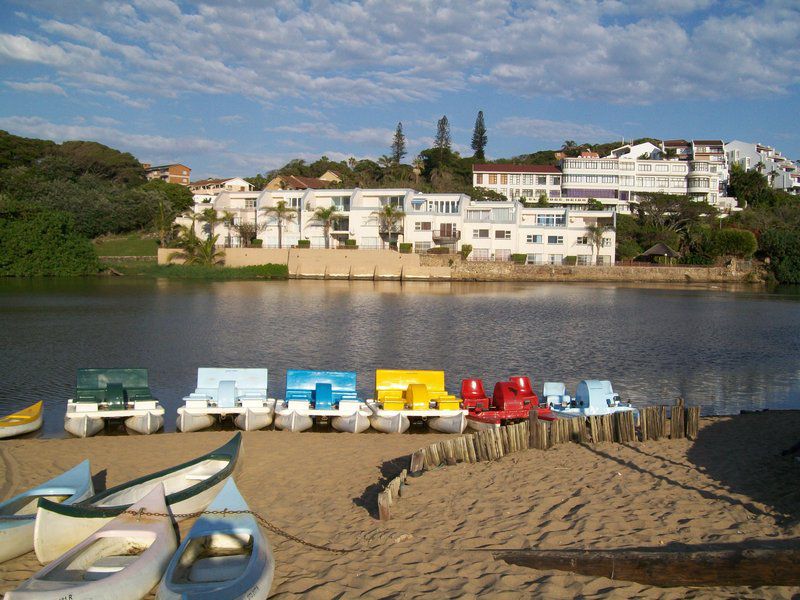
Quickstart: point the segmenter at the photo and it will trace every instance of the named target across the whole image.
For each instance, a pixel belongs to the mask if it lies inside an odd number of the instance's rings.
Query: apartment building
[[[415,252],[423,253],[435,246],[446,247],[455,252],[467,243],[473,247],[471,258],[475,260],[507,260],[511,254],[526,254],[530,263],[561,264],[568,257],[576,257],[577,264],[613,264],[615,241],[615,212],[578,210],[566,207],[528,207],[516,200],[485,202],[457,193],[421,193],[408,188],[388,189],[355,189],[265,190],[261,192],[221,192],[211,203],[219,215],[231,213],[234,225],[246,221],[254,223],[264,247],[278,247],[278,217],[273,210],[281,202],[294,211],[289,218],[281,221],[281,242],[284,247],[296,246],[300,239],[308,239],[311,247],[322,248],[326,243],[323,224],[313,218],[316,208],[334,207],[340,215],[330,230],[329,245],[334,248],[353,238],[361,249],[387,248],[390,242],[410,243]],[[219,243],[234,246],[242,245],[235,228],[221,222],[209,233],[207,224],[195,221],[197,235],[219,234]],[[389,230],[379,215],[388,205],[404,213],[395,229]],[[592,230],[598,226],[602,228],[602,240],[592,241]],[[188,225],[192,220],[181,216],[177,222]],[[201,212],[209,204],[197,204],[196,211]]]
[[[543,198],[547,200],[561,198],[561,171],[558,167],[550,165],[481,164],[474,164],[473,169],[473,187],[485,188],[500,193],[510,200],[518,200],[534,202]]]
[[[731,165],[736,164],[746,170],[757,170],[766,176],[773,188],[795,194],[800,193],[800,167],[794,162],[783,156],[781,152],[771,147],[760,144],[734,140],[724,145],[727,163]]]
[[[188,166],[181,164],[172,164],[156,166],[152,166],[147,163],[141,163],[145,171],[145,175],[148,180],[158,179],[168,182],[188,186],[190,182],[190,176],[191,170]]]

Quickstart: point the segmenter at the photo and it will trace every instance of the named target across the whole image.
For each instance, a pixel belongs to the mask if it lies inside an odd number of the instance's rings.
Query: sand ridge
[[[526,450],[493,463],[463,464],[439,469],[410,480],[388,523],[376,520],[375,501],[379,487],[406,465],[409,452],[448,436],[440,434],[406,435],[262,432],[244,433],[244,453],[235,478],[250,507],[278,526],[311,542],[358,549],[351,554],[335,554],[309,549],[270,533],[277,564],[271,598],[411,598],[426,594],[439,598],[486,596],[494,598],[678,598],[691,597],[793,598],[800,588],[660,588],[629,582],[513,566],[493,559],[488,548],[615,548],[677,544],[744,543],[761,540],[800,538],[800,463],[777,454],[800,438],[800,413],[764,413],[733,418],[704,419],[699,440],[658,441],[628,447],[610,444],[592,446],[564,445],[549,451]],[[90,457],[98,489],[186,460],[223,444],[233,432],[203,432],[146,436],[104,436],[83,440],[9,440],[0,445],[5,497],[18,493]],[[40,568],[33,553],[0,565],[0,591],[11,589]],[[181,524],[184,533],[192,524]]]

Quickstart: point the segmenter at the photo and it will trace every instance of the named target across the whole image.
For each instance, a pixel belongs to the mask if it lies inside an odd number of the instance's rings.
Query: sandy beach
[[[779,453],[800,440],[800,412],[769,412],[729,418],[703,419],[698,441],[663,441],[627,446],[604,444],[593,446],[563,445],[548,451],[528,450],[491,463],[462,464],[433,471],[411,480],[390,521],[378,522],[374,504],[379,487],[406,466],[409,452],[446,436],[438,434],[412,435],[258,432],[244,433],[244,457],[235,479],[251,508],[288,532],[316,543],[357,549],[346,555],[310,549],[270,533],[277,564],[271,598],[410,598],[431,593],[433,597],[654,598],[792,598],[800,594],[800,587],[720,588],[661,588],[552,570],[539,571],[495,561],[486,548],[601,549],[679,544],[757,544],[757,540],[800,539],[800,463]],[[193,457],[224,443],[232,432],[201,433],[57,440],[8,440],[0,444],[3,474],[0,498],[10,497],[90,457],[97,490]],[[32,553],[0,565],[0,593],[13,588],[40,568]]]

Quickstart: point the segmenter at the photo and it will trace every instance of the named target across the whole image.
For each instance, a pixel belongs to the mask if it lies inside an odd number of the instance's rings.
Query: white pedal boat
[[[137,600],[145,596],[158,583],[177,547],[177,539],[165,500],[163,485],[159,484],[138,502],[130,507],[130,511],[141,514],[122,513],[80,542],[4,597],[7,600],[94,599]]]
[[[66,431],[78,437],[90,437],[100,432],[104,428],[106,420],[124,420],[127,430],[142,434],[152,434],[163,427],[164,409],[152,395],[148,386],[148,375],[146,369],[130,369],[126,368],[100,369],[78,369],[76,392],[75,398],[68,400],[64,426]]]
[[[575,397],[571,397],[567,394],[565,384],[561,382],[544,382],[542,397],[547,406],[559,417],[596,416],[612,414],[618,412],[633,412],[638,419],[638,409],[628,403],[623,402],[618,395],[614,392],[610,380],[583,380],[578,385]]]
[[[0,563],[34,550],[34,528],[38,499],[43,498],[66,505],[73,504],[89,497],[94,493],[89,462],[85,460],[73,468],[50,480],[1,503],[0,504]],[[4,520],[2,516],[13,516],[21,518]]]
[[[269,426],[273,421],[275,400],[267,397],[268,369],[246,368],[239,369],[215,368],[198,368],[197,389],[184,399],[184,406],[178,408],[177,427],[181,432],[192,432],[208,428],[221,419],[232,417],[237,428],[246,431],[253,431]]]
[[[356,373],[340,371],[296,370],[287,370],[285,399],[277,401],[275,412],[275,424],[276,428],[293,432],[300,432],[310,429],[316,421],[329,421],[332,427],[338,431],[353,433],[360,433],[369,428],[371,412],[364,402],[358,398],[356,388]]]
[[[215,450],[192,460],[161,471],[144,476],[111,488],[82,501],[68,506],[43,499],[39,501],[34,532],[34,547],[38,560],[45,565],[129,508],[163,483],[167,492],[166,501],[176,521],[187,517],[179,516],[204,510],[217,494],[234,470],[241,448],[241,433],[236,433],[229,442]]]
[[[156,595],[157,600],[180,600],[187,597],[196,600],[237,599],[259,600],[267,598],[271,587],[275,565],[274,557],[269,543],[253,515],[240,512],[250,510],[231,477],[208,508],[208,512],[229,511],[225,514],[205,514],[200,516],[172,558]]]

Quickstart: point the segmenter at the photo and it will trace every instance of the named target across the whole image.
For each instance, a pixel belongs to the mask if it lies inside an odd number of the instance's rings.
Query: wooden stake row
[[[378,505],[379,519],[382,521],[391,519],[391,508],[397,499],[403,495],[402,491],[406,481],[407,475],[407,470],[403,469],[398,477],[392,479],[382,492],[378,493]]]

